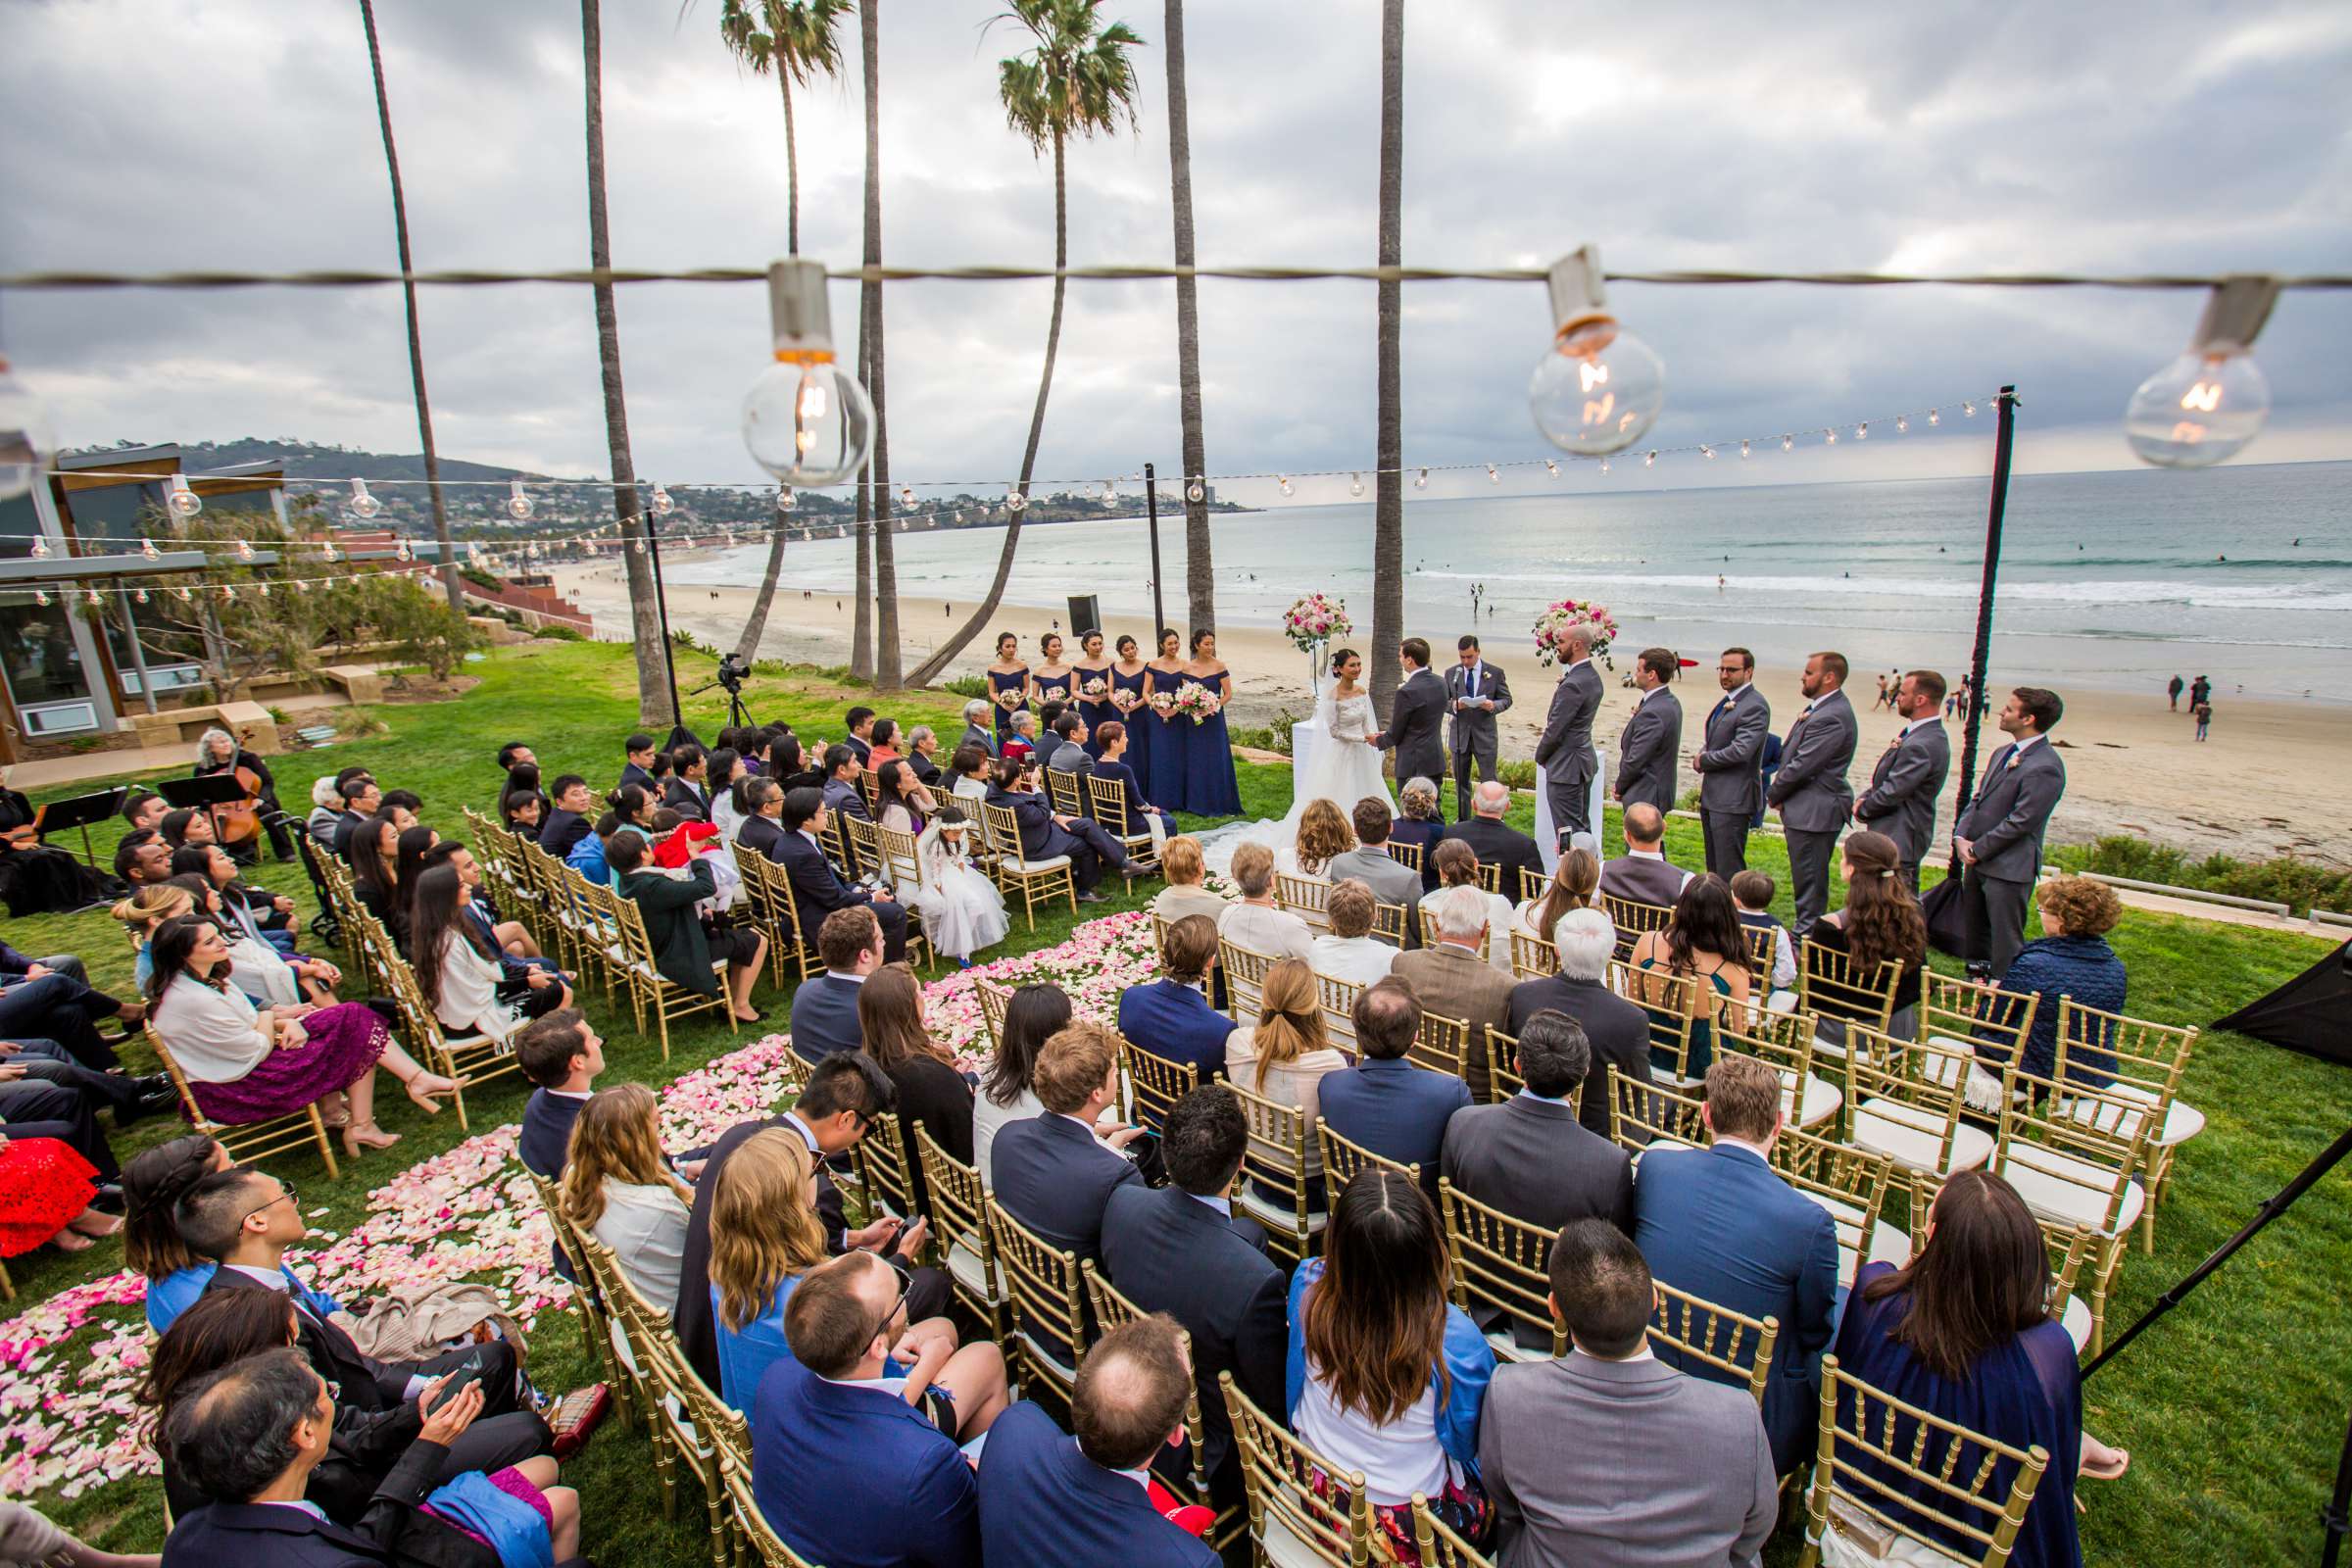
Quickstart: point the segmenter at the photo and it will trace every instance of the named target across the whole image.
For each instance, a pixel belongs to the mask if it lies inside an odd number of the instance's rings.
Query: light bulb
[[[173,515],[183,519],[195,517],[203,509],[203,501],[188,486],[185,477],[175,474],[171,477],[166,505]]]
[[[222,602],[229,602],[235,599],[235,589],[233,584],[223,583],[220,589],[220,595]]]
[[[1751,455],[1751,444],[1749,440],[1743,438],[1740,444],[1740,459],[1747,460]]]
[[[1656,449],[1651,449],[1645,453],[1643,461],[1645,467],[1653,466],[1659,454]]]
[[[1838,434],[1834,428],[1825,428],[1825,444],[1834,446],[1838,440]]]
[[[54,422],[48,407],[11,371],[5,353],[0,355],[0,502],[27,493],[48,468],[55,450]]]
[[[1495,465],[1490,464],[1487,467],[1487,472],[1491,483],[1498,485],[1500,481],[1498,472]]]
[[[1785,433],[1781,441],[1784,452],[1790,452],[1793,447],[1793,434]]]
[[[1559,476],[1559,468],[1555,460],[1545,460],[1544,464],[1548,476],[1555,478]]]
[[[1708,445],[1702,444],[1700,448],[1703,458],[1712,461],[1716,455],[1714,448]]]
[[[1364,493],[1364,486],[1359,473],[1350,473],[1349,494],[1353,497],[1361,497]]]
[[[1963,406],[1964,416],[1972,418],[1976,412],[1976,406],[1974,402],[1964,400]]]
[[[746,444],[755,460],[781,481],[796,487],[822,487],[844,483],[864,467],[873,447],[875,423],[871,400],[858,378],[836,363],[822,263],[796,258],[770,264],[768,278],[774,362],[755,382],[743,400],[741,422]]]
[[[152,538],[143,538],[141,542],[141,553],[144,558],[151,561],[160,559],[161,552]]]
[[[33,595],[33,602],[40,607],[48,607],[52,602],[46,590],[36,589]]]
[[[1287,497],[1293,495],[1294,491],[1292,483],[1286,475],[1278,475],[1278,487],[1281,494]]]
[[[382,503],[370,494],[364,478],[354,477],[351,481],[352,493],[345,505],[345,510],[351,516],[364,520],[370,519],[378,515],[382,509]]]
[[[1866,440],[1868,436],[1869,426],[1867,421],[1862,421],[1857,424],[1855,435],[1857,440]]]
[[[331,564],[337,561],[340,554],[336,545],[330,540],[324,544],[323,559],[326,563]]]
[[[264,598],[268,596],[270,590],[270,583],[266,579],[259,579],[254,585],[258,595]]]
[[[1205,501],[1206,491],[1204,485],[1198,477],[1190,481],[1185,494],[1191,502],[1198,503]]]
[[[297,592],[307,594],[310,590],[311,585],[307,580],[297,579],[293,582],[293,586]]]
[[[97,608],[103,605],[102,593],[95,589],[88,589],[85,596],[85,603],[92,608]]]
[[[775,499],[775,509],[779,514],[790,514],[798,505],[793,490],[788,486],[779,486]]]
[[[1610,473],[1610,464],[1605,458],[1600,461],[1599,467],[1599,472],[1604,475]]]
[[[255,558],[255,550],[250,540],[241,538],[235,541],[235,545],[239,560],[249,562]]]
[[[663,486],[657,484],[653,489],[651,501],[651,510],[656,516],[666,517],[674,512],[675,501]]]
[[[1017,486],[1008,490],[1004,503],[1007,514],[1017,514],[1025,509],[1029,499]]]
[[[396,540],[395,553],[396,559],[404,563],[413,560],[413,553],[409,541],[404,537]]]
[[[172,591],[175,596],[183,602],[192,602],[193,598],[191,589],[183,584],[173,586]]]
[[[2249,351],[2276,301],[2280,285],[2273,278],[2241,275],[2230,277],[2214,289],[2187,351],[2138,385],[2127,406],[2125,424],[2128,443],[2142,461],[2167,467],[2202,467],[2217,464],[2244,448],[2260,431],[2271,409],[2271,389]]]
[[[1555,445],[1574,454],[1592,456],[1620,451],[1641,437],[1656,419],[1666,399],[1662,361],[1644,342],[1624,329],[1604,306],[1602,271],[1596,248],[1589,245],[1553,265],[1548,282],[1555,334],[1553,346],[1534,370],[1529,387],[1530,409],[1539,430]]]
[[[1102,482],[1102,498],[1105,501],[1113,500],[1116,493],[1116,479],[1106,479]]]
[[[144,605],[150,602],[150,595],[148,590],[143,586],[136,589],[133,594],[133,599],[136,604]]]
[[[1932,408],[1928,415],[1928,420],[1931,426],[1937,426],[1940,422],[1939,409]]]
[[[900,500],[903,505],[911,507],[915,501],[914,493],[910,485],[903,485],[900,492]]]
[[[524,488],[522,481],[517,479],[511,482],[509,498],[505,504],[505,510],[508,516],[517,522],[529,520],[534,515],[535,508]]]
[[[1426,489],[1428,484],[1429,472],[1426,466],[1418,469],[1414,483],[1415,489]]]
[[[28,552],[33,559],[45,559],[51,554],[51,549],[44,534],[34,534]]]
[[[964,514],[959,510],[955,512],[953,515],[955,523],[958,525],[962,524],[964,520]]]
[[[1907,416],[1896,416],[1895,425],[1898,433],[1907,433],[1909,427]]]

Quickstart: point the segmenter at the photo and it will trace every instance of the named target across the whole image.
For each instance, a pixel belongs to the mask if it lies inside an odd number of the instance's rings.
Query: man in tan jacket
[[[1458,1020],[1467,1027],[1469,1087],[1476,1100],[1490,1098],[1484,1042],[1487,1027],[1506,1028],[1513,976],[1481,957],[1479,948],[1487,927],[1490,904],[1482,888],[1467,884],[1425,895],[1419,907],[1435,919],[1439,938],[1437,946],[1399,955],[1391,972],[1407,983],[1425,1013]]]

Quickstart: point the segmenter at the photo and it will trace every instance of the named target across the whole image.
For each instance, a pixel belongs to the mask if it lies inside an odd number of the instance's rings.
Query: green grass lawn
[[[2086,1421],[2103,1438],[2132,1450],[2133,1469],[2120,1484],[2084,1487],[2083,1547],[2090,1562],[2264,1564],[2310,1560],[2341,1439],[2352,1353],[2339,1328],[2352,1268],[2352,1221],[2339,1177],[2307,1200],[2085,1390]],[[285,805],[305,811],[311,778],[358,762],[424,797],[424,817],[449,835],[464,836],[463,805],[489,809],[501,780],[493,755],[506,740],[530,742],[549,776],[577,770],[603,789],[619,770],[619,739],[634,727],[634,675],[625,647],[532,642],[469,666],[482,684],[458,702],[377,709],[384,732],[272,761]],[[2110,1308],[2111,1333],[2133,1319],[2352,1120],[2352,1073],[2231,1034],[2208,1034],[2200,1041],[2181,1093],[2211,1118],[2209,1132],[2184,1151],[2151,1256],[2133,1251]],[[2131,970],[2131,1012],[2163,1022],[2205,1024],[2306,968],[2327,946],[2295,935],[2132,912],[2112,938]],[[584,1497],[586,1547],[601,1563],[707,1561],[707,1526],[693,1497],[665,1522],[642,1436],[608,1427],[565,1473]],[[346,1232],[364,1216],[367,1194],[404,1166],[462,1141],[454,1114],[427,1120],[393,1094],[383,1120],[404,1142],[348,1165],[339,1184],[286,1162],[322,1229]],[[754,1037],[699,1020],[673,1028],[671,1060],[594,997],[588,1007],[607,1039],[608,1080],[662,1084]],[[155,1549],[163,1535],[159,1488],[126,1482],[45,1503],[59,1520],[116,1550]],[[130,956],[120,929],[101,913],[11,920],[3,934],[25,953],[79,952],[97,985],[129,994]],[[801,734],[839,737],[842,711],[862,689],[805,670],[787,679],[757,679],[747,695],[757,716],[787,718]],[[122,1267],[117,1242],[69,1256],[47,1250],[10,1262],[22,1305]],[[533,1375],[544,1387],[567,1387],[593,1374],[569,1318],[547,1314],[533,1342]],[[1280,817],[1290,799],[1289,769],[1242,763],[1239,777],[1247,815]],[[528,1087],[508,1076],[468,1094],[476,1133],[517,1117]],[[941,693],[891,697],[883,711],[956,734],[960,700]],[[1016,916],[1008,953],[1057,944],[1077,923],[1065,906],[1027,930]],[[256,878],[313,906],[299,868],[266,863]],[[115,1139],[124,1158],[177,1131],[159,1117]],[[1690,866],[1702,859],[1695,823],[1670,825],[1669,855]],[[1777,839],[1758,837],[1749,848],[1758,867],[1781,877],[1787,915],[1786,860]],[[1087,918],[1139,906],[1157,884],[1123,893],[1113,881]],[[716,693],[689,701],[687,718],[708,738],[725,714]],[[708,680],[710,659],[680,653],[680,688]],[[756,1000],[779,1028],[789,998],[762,990]],[[1794,1562],[1794,1531],[1783,1532],[1771,1560]],[[1533,802],[1520,798],[1512,819],[1529,827]],[[86,783],[48,792],[47,799],[102,787]]]

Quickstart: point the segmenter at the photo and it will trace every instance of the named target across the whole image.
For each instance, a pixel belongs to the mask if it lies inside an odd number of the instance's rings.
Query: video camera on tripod
[[[722,657],[715,672],[715,683],[734,696],[739,696],[751,669],[749,662],[736,653],[730,652]]]

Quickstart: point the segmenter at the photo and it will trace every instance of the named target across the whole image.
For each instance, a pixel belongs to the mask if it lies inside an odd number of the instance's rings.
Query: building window
[[[86,702],[93,692],[66,608],[55,601],[44,607],[26,601],[0,606],[0,666],[20,713],[46,704]],[[94,711],[83,728],[95,726]]]

